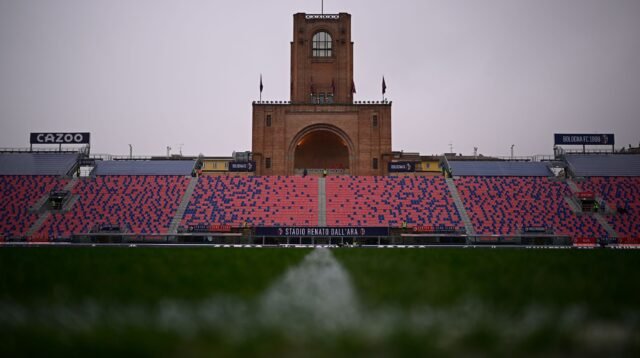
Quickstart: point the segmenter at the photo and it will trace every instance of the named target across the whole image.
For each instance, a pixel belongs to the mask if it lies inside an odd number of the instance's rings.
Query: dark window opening
[[[313,36],[312,43],[312,53],[313,57],[332,57],[332,40],[331,35],[326,32],[318,32]]]
[[[312,94],[311,97],[311,103],[318,104],[330,104],[334,103],[334,94],[332,93],[318,93],[316,94]]]
[[[270,169],[271,167],[271,158],[266,158],[265,161],[265,167],[266,169]]]
[[[378,168],[378,158],[373,158],[372,162],[372,166],[374,170],[377,170]]]
[[[266,125],[267,127],[271,127],[272,121],[272,117],[269,113],[267,116],[266,114]]]

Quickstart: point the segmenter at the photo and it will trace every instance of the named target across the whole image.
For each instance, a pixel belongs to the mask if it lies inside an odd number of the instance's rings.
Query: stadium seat
[[[26,235],[30,227],[34,224],[39,215],[28,210],[40,199],[51,191],[62,189],[67,183],[68,179],[60,179],[54,176],[34,176],[26,175],[24,176],[0,176],[0,193],[2,200],[0,200],[0,235],[6,238],[13,237],[21,237]]]
[[[410,226],[461,226],[461,220],[447,187],[445,179],[441,177],[407,177],[338,176],[327,178],[326,186],[327,224],[339,226],[385,226],[400,227],[404,221]]]
[[[318,222],[318,180],[314,177],[284,176],[246,177],[223,176],[219,177],[201,177],[183,217],[182,225],[185,226],[214,223],[239,227],[244,225],[253,226],[304,226],[309,225],[316,226]]]
[[[44,223],[39,232],[50,237],[68,237],[72,234],[86,233],[97,224],[118,224],[129,232],[142,234],[155,233],[166,233],[189,183],[190,178],[179,176],[121,176],[105,176],[81,179],[72,191],[72,195],[76,195],[80,198],[69,212],[52,214],[50,218]]]
[[[592,217],[585,215],[576,215],[565,201],[565,197],[573,196],[566,183],[551,180],[545,177],[463,177],[456,179],[455,183],[468,214],[478,234],[519,235],[525,227],[541,227],[550,228],[554,234],[574,237],[605,237],[606,233],[599,223]]]
[[[592,191],[598,197],[604,200],[608,206],[615,212],[604,216],[607,221],[620,237],[640,237],[640,178],[636,177],[592,177],[578,183],[581,190]],[[621,213],[617,213],[617,209],[622,209]]]

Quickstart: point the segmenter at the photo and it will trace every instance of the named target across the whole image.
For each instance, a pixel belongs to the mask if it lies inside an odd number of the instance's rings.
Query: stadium
[[[30,132],[29,148],[4,148],[0,152],[0,353],[7,356],[88,354],[93,355],[131,354],[161,356],[241,355],[270,356],[381,355],[451,355],[510,356],[517,355],[636,356],[640,351],[640,288],[635,277],[639,267],[640,229],[640,148],[616,149],[615,133],[554,133],[553,155],[508,157],[446,153],[432,156],[392,149],[392,102],[385,97],[386,83],[382,80],[382,101],[357,101],[353,72],[354,43],[351,38],[351,14],[294,14],[291,48],[291,97],[285,101],[252,101],[252,149],[223,156],[158,155],[141,157],[93,154],[91,144],[100,133],[76,132]]]

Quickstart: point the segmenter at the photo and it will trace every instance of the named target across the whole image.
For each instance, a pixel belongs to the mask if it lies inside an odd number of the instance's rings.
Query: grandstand
[[[70,175],[75,167],[79,158],[79,154],[75,153],[58,153],[45,152],[41,153],[0,153],[0,175],[28,175],[51,176],[59,176]]]
[[[449,169],[452,175],[459,176],[509,176],[532,177],[547,177],[553,175],[546,163],[540,162],[501,161],[470,160],[472,161],[448,161]]]
[[[461,225],[461,220],[454,204],[443,177],[363,177],[338,176],[327,178],[327,224],[331,225],[360,226],[384,226],[399,227],[404,223],[410,226],[440,226],[457,227]]]
[[[599,202],[605,203],[601,206],[605,213],[605,217],[606,221],[620,238],[638,238],[640,231],[640,178],[623,176],[619,177],[605,176],[607,177],[590,177],[578,182],[578,186],[583,190],[593,192]]]
[[[548,162],[525,161],[447,160],[442,158],[452,177],[411,175],[367,176],[332,175],[263,176],[239,175],[229,172],[197,177],[198,162],[194,157],[183,160],[95,160],[89,176],[79,177],[78,168],[88,160],[78,153],[2,153],[0,231],[3,240],[28,241],[88,240],[104,226],[126,237],[160,236],[165,241],[181,235],[190,227],[223,227],[250,241],[260,227],[325,227],[384,228],[401,243],[403,237],[419,234],[427,227],[426,236],[447,236],[437,228],[447,228],[447,233],[466,238],[466,243],[510,241],[532,237],[548,237],[609,242],[637,240],[640,230],[640,179],[636,165],[639,155],[567,155],[556,160],[565,166],[561,176],[554,175]],[[223,235],[213,230],[209,235]]]
[[[566,160],[568,169],[575,177],[622,177],[631,176],[635,177],[640,176],[640,155],[634,154],[621,155],[609,154],[574,154],[566,156]]]
[[[183,176],[135,175],[126,175],[122,174],[89,178],[79,180],[72,189],[72,195],[78,198],[73,208],[67,212],[59,213],[53,213],[43,224],[37,232],[51,238],[69,238],[72,234],[87,233],[97,225],[119,226],[122,231],[139,234],[159,233],[163,234],[168,232],[170,224],[188,184],[189,179]]]
[[[98,176],[121,175],[139,175],[160,176],[165,175],[172,176],[190,176],[195,168],[196,160],[108,160],[106,161],[97,161],[93,175]]]
[[[182,222],[184,226],[208,224],[213,223],[224,225],[232,225],[237,227],[250,226],[315,226],[318,222],[318,179],[313,177],[258,177],[220,176],[218,177],[204,177],[200,179],[186,209]]]
[[[545,177],[529,177],[521,176],[497,177],[467,176],[456,180],[456,185],[477,233],[483,235],[520,235],[528,229],[535,228],[556,235],[561,235],[573,237],[607,237],[606,231],[591,217],[584,215],[578,215],[572,211],[570,206],[565,200],[573,195],[566,183],[551,180]]]

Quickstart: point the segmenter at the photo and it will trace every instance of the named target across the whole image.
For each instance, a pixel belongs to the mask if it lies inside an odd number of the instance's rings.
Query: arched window
[[[332,57],[332,39],[330,34],[326,32],[318,32],[313,36],[312,45],[312,51],[314,57]]]

